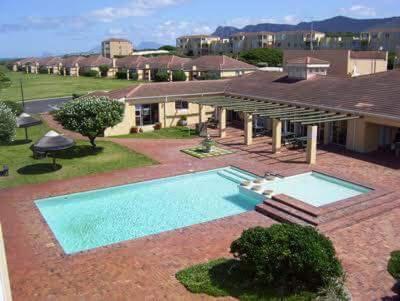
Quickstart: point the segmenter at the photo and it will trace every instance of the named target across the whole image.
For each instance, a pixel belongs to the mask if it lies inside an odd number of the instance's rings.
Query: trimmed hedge
[[[116,72],[116,78],[119,79],[127,79],[127,71],[120,71]]]
[[[206,73],[202,73],[202,75],[197,77],[198,80],[217,80],[221,78],[219,74],[215,72],[204,72]]]
[[[280,287],[286,291],[301,290],[305,289],[315,291],[327,285],[343,275],[343,269],[336,255],[332,242],[326,237],[313,228],[296,225],[286,224],[277,224],[267,228],[257,227],[244,231],[239,239],[235,240],[231,245],[231,253],[238,258],[243,269],[253,276],[255,281],[261,281],[274,286]]]
[[[392,276],[394,278],[397,280],[400,280],[400,251],[393,251],[391,254],[388,264],[387,270]]]
[[[97,77],[99,76],[99,72],[95,70],[86,70],[88,71],[84,71],[82,74],[83,76],[88,77]]]
[[[167,71],[165,70],[161,70],[157,72],[155,76],[155,81],[158,82],[165,82],[169,81],[169,75]]]
[[[186,81],[187,77],[184,71],[180,70],[175,70],[177,71],[173,71],[172,76],[173,81]]]

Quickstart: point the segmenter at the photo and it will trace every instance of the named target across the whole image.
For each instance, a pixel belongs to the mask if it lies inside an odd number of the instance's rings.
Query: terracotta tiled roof
[[[92,55],[94,56],[90,56],[79,61],[79,66],[82,67],[98,67],[102,65],[106,65],[111,66],[112,64],[112,59],[104,57],[100,55]]]
[[[329,108],[333,110],[345,110],[349,112],[353,112],[385,115],[400,118],[400,104],[398,95],[400,95],[400,70],[396,70],[352,78],[344,78],[328,76],[318,76],[313,80],[307,80],[289,83],[285,79],[287,74],[266,72],[255,72],[240,78],[232,79],[225,93],[237,95],[243,95],[247,97],[258,97],[278,101],[295,103]]]
[[[182,70],[184,66],[184,64],[189,62],[192,60],[188,58],[184,58],[172,55],[160,55],[162,56],[157,56],[148,58],[145,62],[144,62],[139,66],[143,67],[143,64],[148,64],[151,69],[163,69],[168,70],[166,69],[175,70]]]
[[[127,56],[125,57],[116,59],[116,65],[118,68],[137,69],[138,65],[143,62],[147,61],[147,58],[146,58],[142,56]]]
[[[25,58],[21,60],[20,60],[16,62],[22,65],[28,64],[30,63],[34,63],[39,61],[39,59],[34,57],[28,57],[30,58]]]
[[[47,57],[39,60],[38,62],[40,66],[52,66],[56,65],[60,63],[62,63],[62,59],[59,57]]]
[[[212,71],[235,70],[254,70],[258,69],[254,66],[238,60],[229,57],[224,55],[220,56],[221,55],[211,55],[207,56],[202,56],[189,62],[185,63],[184,70],[193,70],[193,66],[196,66],[196,70],[201,71]]]
[[[325,60],[323,60],[308,56],[304,57],[301,57],[287,60],[286,63],[287,64],[301,65],[316,64],[325,64],[325,65],[329,64],[329,62]]]
[[[383,51],[351,51],[350,53],[350,57],[354,59],[377,59],[386,60],[386,58],[387,52]]]
[[[84,59],[86,58],[82,56],[71,56],[69,57],[63,58],[62,62],[63,66],[67,68],[74,67],[75,67],[75,65]]]

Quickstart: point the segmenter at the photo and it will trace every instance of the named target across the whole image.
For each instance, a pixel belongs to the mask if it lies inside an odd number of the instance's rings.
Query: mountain
[[[232,26],[219,26],[213,34],[214,35],[222,37],[227,37],[232,34],[239,32],[249,32],[268,31],[273,32],[299,30],[310,30],[311,26],[313,26],[314,30],[325,32],[363,32],[377,28],[389,28],[400,27],[400,17],[396,17],[377,19],[357,19],[341,16],[338,16],[324,20],[311,22],[302,22],[296,25],[266,23],[255,25],[248,25],[240,29]]]
[[[163,45],[156,42],[148,41],[144,41],[142,42],[136,46],[137,51],[138,50],[154,49],[158,49]]]

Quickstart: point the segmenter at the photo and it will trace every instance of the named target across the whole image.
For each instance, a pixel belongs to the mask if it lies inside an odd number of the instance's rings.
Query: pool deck
[[[227,138],[219,139],[221,146],[235,151],[234,154],[201,160],[182,153],[180,149],[197,145],[201,139],[185,140],[157,140],[115,139],[111,140],[149,156],[160,162],[160,165],[111,172],[64,180],[0,190],[0,219],[3,229],[13,296],[14,300],[202,300],[213,299],[203,295],[194,295],[186,291],[173,276],[182,268],[211,259],[229,255],[229,245],[244,229],[255,226],[269,226],[276,221],[254,211],[206,223],[95,249],[75,255],[64,255],[34,204],[35,199],[140,181],[232,165],[260,174],[268,170],[288,175],[312,170],[305,162],[304,151],[283,151],[278,154],[271,154],[270,137],[256,138],[253,146],[243,146],[242,131],[229,129]],[[347,273],[347,283],[354,300],[396,300],[392,288],[395,282],[385,270],[390,251],[400,248],[400,195],[395,192],[384,206],[367,207],[351,216],[340,218],[320,229],[331,238]],[[400,186],[400,161],[389,157],[358,155],[337,149],[318,150],[318,170],[392,191]]]

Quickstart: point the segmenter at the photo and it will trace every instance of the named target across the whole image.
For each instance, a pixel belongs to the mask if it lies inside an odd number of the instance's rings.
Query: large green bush
[[[196,78],[199,80],[217,80],[221,78],[219,74],[216,72],[208,71],[210,72],[205,72],[201,74],[201,75]]]
[[[393,251],[391,254],[388,264],[388,271],[392,276],[394,278],[397,280],[400,280],[400,251]]]
[[[0,102],[0,143],[7,143],[11,142],[14,138],[16,133],[16,116],[13,112],[4,102]]]
[[[83,72],[82,75],[88,77],[97,77],[99,76],[99,72],[95,70],[87,70]]]
[[[122,70],[117,72],[116,73],[116,78],[119,79],[127,79],[127,72],[126,70]]]
[[[18,116],[23,112],[23,108],[21,103],[12,101],[0,101],[0,102],[4,103],[7,107],[11,109],[14,114],[14,115]]]
[[[156,73],[155,77],[155,81],[158,82],[165,82],[169,81],[169,75],[167,71],[165,70],[160,70]]]
[[[135,81],[138,80],[138,73],[136,71],[132,70],[131,72],[130,70],[130,79]]]
[[[242,236],[231,244],[231,253],[240,260],[241,267],[251,274],[255,280],[279,287],[287,291],[307,289],[316,290],[323,287],[343,274],[342,268],[340,263],[336,257],[335,251],[331,241],[312,227],[305,227],[297,225],[282,224],[278,224],[267,228],[258,227],[247,230],[242,233]]]
[[[60,110],[55,113],[56,119],[62,124],[64,128],[77,132],[84,136],[88,137],[93,147],[96,147],[95,140],[97,137],[103,135],[105,130],[116,125],[122,121],[124,110],[124,105],[120,102],[103,96],[99,97],[93,96],[85,96],[66,103]]]
[[[175,70],[177,71],[173,71],[172,76],[173,81],[186,81],[187,77],[184,71],[180,70]]]
[[[278,49],[270,48],[256,48],[258,49],[254,49],[247,51],[241,52],[239,56],[241,60],[242,60],[250,64],[252,64],[256,65],[262,63],[264,63],[271,67],[273,67],[282,66],[283,62],[283,54],[282,50]]]

